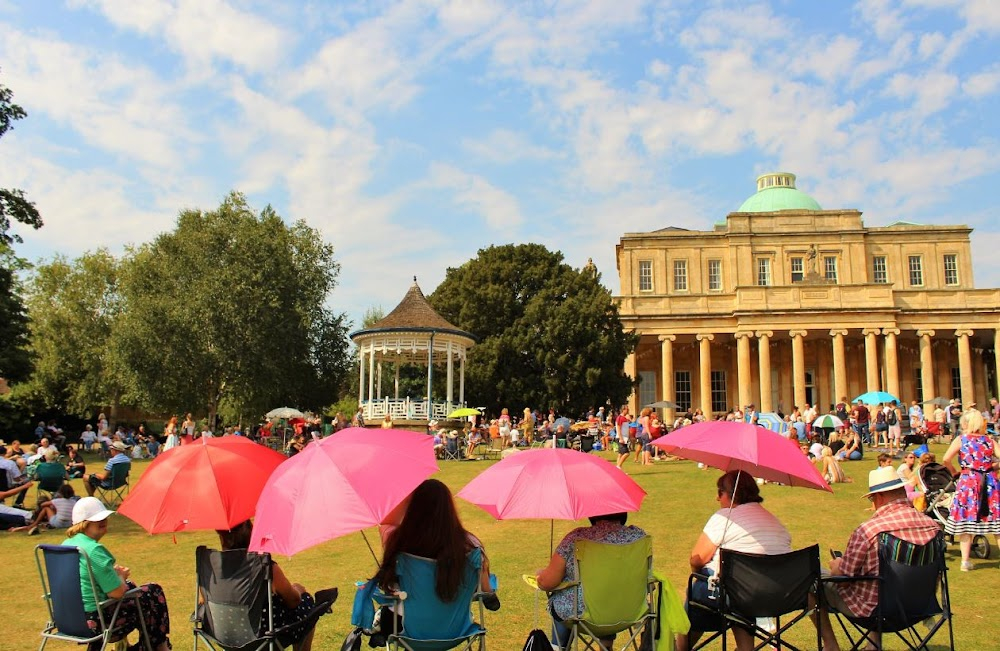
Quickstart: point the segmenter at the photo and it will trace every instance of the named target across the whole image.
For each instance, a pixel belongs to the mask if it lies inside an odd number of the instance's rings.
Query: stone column
[[[699,368],[700,374],[700,405],[703,413],[708,420],[712,420],[711,379],[711,342],[714,338],[714,334],[700,334],[696,337],[700,344]]]
[[[833,402],[836,404],[842,398],[851,399],[849,397],[844,337],[849,333],[846,329],[834,329],[829,332],[833,339],[834,392]]]
[[[919,349],[921,368],[921,380],[923,399],[925,403],[922,407],[929,401],[936,397],[935,384],[933,352],[931,339],[935,334],[935,330],[918,330],[916,334],[919,338]]]
[[[885,390],[894,396],[901,399],[900,392],[898,363],[897,346],[897,337],[900,333],[900,330],[896,328],[886,328],[882,330],[885,337],[885,375],[886,385]],[[901,402],[901,406],[906,406]]]
[[[973,377],[970,344],[969,339],[972,335],[974,331],[967,329],[960,329],[955,331],[955,335],[958,343],[958,357],[960,373],[961,393],[961,401],[964,409],[966,409],[970,403],[975,401],[975,389],[973,381]]]
[[[673,355],[673,343],[676,339],[676,335],[660,335],[658,338],[661,344],[661,400],[668,401],[674,402],[675,398],[675,381]],[[675,419],[675,409],[664,409],[663,423],[672,425]]]
[[[789,335],[792,339],[792,358],[793,380],[793,401],[800,409],[804,409],[804,405],[806,400],[804,345],[803,338],[808,334],[806,330],[790,330]],[[792,407],[786,407],[790,411]]]
[[[770,339],[773,335],[773,331],[758,331],[755,333],[758,338],[759,374],[760,394],[760,403],[758,406],[758,412],[773,412],[772,397],[771,368],[770,355]]]
[[[865,338],[866,383],[866,391],[876,391],[880,390],[877,357],[877,341],[876,337],[881,331],[877,328],[862,329],[862,334]]]
[[[752,393],[750,349],[750,338],[754,333],[750,331],[739,331],[734,334],[737,342],[737,365],[738,387],[738,405],[741,410],[746,408],[747,405],[753,402]]]
[[[635,389],[637,385],[636,358],[636,353],[634,352],[628,355],[625,360],[625,372],[631,381],[631,391],[629,395],[628,402],[630,413],[634,414],[638,412],[636,404],[638,399]]]
[[[995,367],[996,371],[995,376],[996,384],[994,396],[1000,398],[1000,328],[995,329],[995,341],[994,345]]]
[[[451,409],[454,398],[454,392],[453,388],[454,376],[453,353],[452,342],[448,341],[447,345],[446,380],[447,389],[446,390],[446,400],[448,405],[447,409]]]

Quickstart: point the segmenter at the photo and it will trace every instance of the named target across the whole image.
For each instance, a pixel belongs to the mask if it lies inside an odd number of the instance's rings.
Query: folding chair
[[[36,471],[36,508],[42,501],[42,492],[46,493],[51,496],[62,487],[66,479],[66,470],[65,466],[59,463],[51,462],[47,462],[40,465]]]
[[[485,651],[487,629],[472,619],[472,604],[478,603],[479,622],[486,621],[482,593],[478,592],[482,562],[482,551],[477,548],[468,553],[464,575],[457,594],[451,602],[441,602],[435,591],[437,564],[434,560],[402,553],[396,560],[396,571],[399,578],[399,590],[394,594],[383,595],[370,581],[358,587],[352,617],[352,624],[365,630],[366,634],[372,635],[371,603],[390,607],[403,617],[392,617],[391,633],[386,636],[385,648],[397,651],[443,651],[457,647],[464,651],[476,650]]]
[[[823,582],[846,583],[861,581],[877,581],[879,590],[876,610],[869,617],[856,617],[834,611],[851,645],[850,650],[857,650],[867,644],[868,633],[894,633],[912,651],[927,648],[931,638],[946,624],[949,637],[948,649],[955,650],[945,556],[946,544],[942,532],[926,545],[917,545],[900,539],[888,533],[881,533],[878,540],[879,575],[875,576],[846,577],[840,576],[823,578]],[[846,624],[851,624],[859,639],[855,640]],[[926,628],[922,635],[917,629],[918,624]]]
[[[96,495],[109,509],[123,501],[125,496],[129,490],[129,475],[131,466],[131,462],[120,462],[112,465],[109,476],[95,488]],[[104,498],[109,493],[112,497],[110,501]]]
[[[599,640],[625,632],[629,635],[622,646],[615,648],[639,650],[644,628],[648,628],[650,639],[656,639],[657,605],[658,601],[656,593],[659,583],[652,576],[652,539],[648,535],[632,543],[620,545],[581,540],[574,542],[574,551],[577,581],[563,585],[559,589],[573,589],[573,612],[580,612],[578,600],[583,599],[583,613],[577,617],[564,619],[562,623],[570,630],[564,649],[577,649],[580,642],[585,650],[602,650]]]
[[[715,622],[717,627],[706,627],[713,635],[699,642],[692,650],[703,648],[718,637],[722,637],[723,649],[727,646],[726,631],[737,626],[755,637],[755,648],[774,646],[795,651],[800,648],[784,640],[782,636],[799,621],[817,612],[821,605],[822,595],[818,588],[821,574],[818,544],[801,549],[784,554],[768,555],[742,553],[725,549],[720,550],[720,565],[717,606],[713,608],[690,599],[692,582],[689,578],[688,597],[689,608]],[[761,621],[774,618],[774,630],[761,626]],[[816,627],[816,649],[821,646],[821,629]],[[796,614],[783,622],[782,617],[792,613]],[[706,578],[693,573],[692,578]],[[694,622],[692,628],[702,629]]]
[[[272,603],[272,570],[270,554],[249,553],[245,550],[218,551],[200,545],[196,550],[196,596],[193,633],[196,651],[201,640],[211,649],[230,651],[280,651],[282,647],[278,639],[282,632],[294,626],[314,625],[320,616],[329,612],[337,593],[330,593],[332,598],[321,599],[321,592],[316,595],[316,605],[304,620],[282,628],[274,629]]]
[[[43,650],[50,639],[69,641],[79,644],[92,644],[88,649],[104,651],[109,645],[125,638],[121,631],[110,628],[108,624],[115,621],[123,604],[132,599],[138,609],[142,636],[147,651],[152,651],[138,599],[141,589],[137,588],[128,591],[119,599],[109,599],[100,603],[97,610],[101,631],[95,632],[88,625],[83,603],[81,583],[81,569],[85,568],[90,581],[93,594],[99,594],[94,580],[89,558],[84,550],[74,546],[50,545],[38,545],[35,549],[35,556],[49,617],[47,624],[41,633],[42,641],[39,651]],[[104,612],[110,609],[110,617]]]
[[[456,437],[447,436],[445,441],[444,456],[444,460],[461,460],[462,458],[461,447],[459,439]]]

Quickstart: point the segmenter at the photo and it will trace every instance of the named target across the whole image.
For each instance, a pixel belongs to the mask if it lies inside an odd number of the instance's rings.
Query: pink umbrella
[[[686,426],[664,437],[657,439],[653,444],[669,453],[727,471],[741,470],[759,478],[792,486],[800,486],[832,492],[831,488],[808,458],[804,455],[796,443],[772,431],[752,424],[733,421],[706,421]]]
[[[250,550],[291,555],[325,541],[377,525],[425,479],[438,470],[431,437],[414,432],[389,429],[372,430],[354,427],[346,429],[312,444],[280,466],[271,476],[260,497],[257,507]]]
[[[570,449],[554,448],[526,450],[510,456],[489,468],[473,479],[457,495],[480,507],[498,519],[548,519],[575,520],[603,514],[638,511],[646,492],[625,473],[601,458]]]

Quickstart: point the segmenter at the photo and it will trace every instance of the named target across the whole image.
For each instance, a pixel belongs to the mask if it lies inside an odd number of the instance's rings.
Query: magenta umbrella
[[[638,511],[646,492],[627,474],[601,458],[570,449],[558,448],[543,448],[519,452],[510,456],[489,468],[469,482],[457,495],[483,509],[498,519],[546,519],[577,520],[591,516]]]
[[[812,463],[802,452],[796,443],[772,431],[752,424],[733,421],[705,421],[686,426],[651,443],[671,454],[710,465],[725,471],[738,470],[749,473],[755,477],[791,486],[798,486],[829,491],[833,491]]]
[[[328,540],[380,524],[421,482],[438,470],[431,437],[416,432],[388,429],[374,430],[352,427],[309,445],[301,452],[284,463],[271,475],[258,501],[250,546],[251,551],[291,555]]]

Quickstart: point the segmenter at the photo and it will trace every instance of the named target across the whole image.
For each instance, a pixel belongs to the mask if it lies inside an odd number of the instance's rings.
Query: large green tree
[[[632,380],[622,372],[625,358],[636,346],[637,336],[623,331],[616,304],[594,271],[574,269],[563,261],[563,255],[538,244],[492,246],[479,251],[477,257],[457,268],[449,268],[443,281],[429,298],[430,304],[455,325],[480,337],[480,342],[471,349],[466,370],[466,394],[476,405],[485,405],[492,409],[531,407],[552,408],[573,416],[609,400],[617,405],[630,394]]]
[[[129,389],[149,408],[178,411],[205,410],[211,416],[257,415],[285,403],[315,410],[329,403],[338,395],[348,364],[345,317],[328,309],[326,302],[340,272],[331,245],[324,242],[319,233],[300,221],[288,226],[269,206],[256,214],[241,194],[232,192],[215,211],[187,210],[181,212],[174,230],[135,250],[121,272],[123,311],[116,330],[115,347],[135,382]]]

